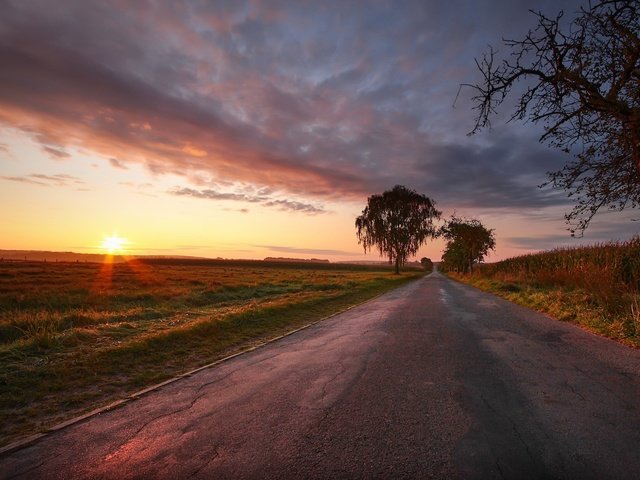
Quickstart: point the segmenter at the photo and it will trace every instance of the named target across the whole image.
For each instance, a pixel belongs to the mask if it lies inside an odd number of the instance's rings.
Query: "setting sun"
[[[100,248],[106,251],[110,254],[123,253],[125,246],[129,241],[116,235],[112,235],[104,238],[101,244],[100,243]]]

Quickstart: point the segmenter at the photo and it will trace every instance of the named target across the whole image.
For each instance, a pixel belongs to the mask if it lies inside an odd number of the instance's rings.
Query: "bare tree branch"
[[[560,170],[548,173],[547,185],[566,190],[568,195],[576,200],[575,208],[565,216],[572,232],[583,233],[593,216],[601,209],[620,210],[639,207],[640,203],[640,2],[631,0],[606,0],[581,9],[566,30],[562,29],[563,11],[553,18],[532,10],[539,24],[519,40],[503,40],[511,54],[499,62],[492,47],[475,62],[483,78],[479,84],[462,84],[476,91],[472,98],[476,115],[473,134],[485,128],[491,128],[491,118],[516,86],[523,88],[510,121],[521,120],[541,124],[544,131],[539,140],[574,155]]]

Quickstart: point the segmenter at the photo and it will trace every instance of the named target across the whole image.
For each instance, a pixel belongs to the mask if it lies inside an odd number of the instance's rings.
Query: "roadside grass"
[[[20,437],[42,431],[55,424],[128,395],[140,389],[178,375],[349,307],[422,276],[424,272],[412,271],[396,277],[386,267],[368,268],[349,266],[270,265],[253,262],[214,264],[181,263],[73,264],[7,263],[0,263],[0,422],[3,426],[0,436],[0,445],[5,445]]]
[[[595,333],[634,347],[640,347],[640,236],[625,242],[614,242],[586,247],[568,248],[511,258],[500,262],[478,266],[470,276],[452,272],[446,273],[451,277],[514,302],[547,314],[559,320],[573,323]]]

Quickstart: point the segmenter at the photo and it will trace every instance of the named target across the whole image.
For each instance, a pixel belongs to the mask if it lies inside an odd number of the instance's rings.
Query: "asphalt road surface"
[[[593,335],[434,274],[269,345],[166,386],[120,408],[99,415],[50,435],[31,445],[0,458],[0,478],[118,478],[204,478],[479,478],[536,478],[611,479],[640,478],[640,352]]]

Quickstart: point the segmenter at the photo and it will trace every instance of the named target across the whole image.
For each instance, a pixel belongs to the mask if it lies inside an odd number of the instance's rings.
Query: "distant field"
[[[397,277],[384,267],[279,262],[181,260],[160,259],[116,264],[35,262],[0,262],[0,403],[1,445],[124,395],[212,361],[251,345],[355,304],[421,276],[423,272],[414,270]]]
[[[625,242],[616,242],[584,247],[558,249],[540,253],[516,257],[492,264],[479,265],[471,276],[448,273],[455,278],[513,301],[549,314],[561,320],[579,324],[588,330],[640,348],[640,236]]]

